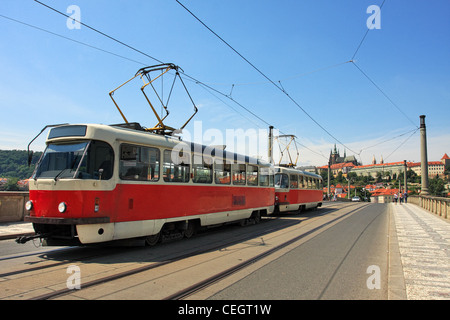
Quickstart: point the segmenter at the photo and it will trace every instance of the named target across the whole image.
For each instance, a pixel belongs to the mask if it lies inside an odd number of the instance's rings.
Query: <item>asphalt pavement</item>
[[[413,204],[390,204],[374,204],[350,216],[306,242],[300,244],[294,249],[210,297],[209,299],[274,299],[281,300],[296,299],[316,300],[320,299],[331,300],[379,300],[393,299],[412,300],[429,300],[450,299],[450,222],[436,216]]]
[[[446,300],[450,299],[450,222],[431,213],[413,204],[373,204],[362,211],[351,215],[325,231],[214,295],[209,299],[371,299]],[[31,223],[27,222],[0,223],[0,240],[11,239],[35,233]]]

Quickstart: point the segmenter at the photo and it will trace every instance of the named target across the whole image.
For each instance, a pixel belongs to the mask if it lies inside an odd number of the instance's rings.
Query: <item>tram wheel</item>
[[[253,216],[254,223],[256,224],[260,223],[261,219],[261,215],[259,211],[258,211],[254,213]]]
[[[184,236],[189,239],[190,238],[194,235],[196,230],[196,226],[194,222],[189,221],[187,227],[187,228],[184,232]]]
[[[160,232],[154,235],[148,236],[145,238],[145,242],[146,246],[152,246],[156,245],[159,242],[161,233]]]

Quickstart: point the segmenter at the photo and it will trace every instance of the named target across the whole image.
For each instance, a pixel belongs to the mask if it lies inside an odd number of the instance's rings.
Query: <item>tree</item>
[[[378,183],[382,182],[382,172],[380,171],[379,170],[376,174],[376,183]]]
[[[421,177],[416,174],[417,173],[410,169],[408,170],[407,171],[407,181],[411,183],[420,183],[421,181]]]
[[[347,178],[353,181],[357,181],[358,177],[358,175],[354,172],[350,172],[347,174]]]
[[[328,180],[328,170],[320,170],[320,174],[323,179],[325,185],[327,184]]]
[[[441,197],[442,196],[444,191],[445,191],[445,185],[444,181],[437,176],[436,177],[430,180],[429,184],[429,188],[428,188],[431,195],[437,196]]]
[[[19,189],[17,183],[19,179],[17,178],[8,178],[8,180],[5,186],[5,191],[18,191]]]
[[[38,152],[34,153],[31,166],[29,168],[27,163],[28,159],[27,151],[21,150],[0,150],[0,177],[10,177],[17,178],[20,180],[28,178],[32,175],[36,163],[40,157],[43,152]]]
[[[338,183],[342,183],[346,182],[345,177],[344,179],[343,174],[340,170],[337,175],[336,180]]]

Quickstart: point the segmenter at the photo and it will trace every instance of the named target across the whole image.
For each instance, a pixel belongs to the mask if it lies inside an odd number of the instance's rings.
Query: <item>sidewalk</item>
[[[30,235],[34,234],[34,230],[32,224],[33,223],[26,222],[20,221],[22,222],[8,222],[0,223],[0,240],[13,239],[15,239],[20,236],[26,235]]]
[[[398,204],[390,203],[394,216],[397,233],[399,249],[402,263],[407,299],[410,300],[427,300],[450,299],[450,222],[440,218],[425,210],[413,204]]]

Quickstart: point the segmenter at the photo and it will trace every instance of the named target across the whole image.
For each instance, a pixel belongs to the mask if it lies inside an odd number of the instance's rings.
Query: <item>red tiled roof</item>
[[[428,165],[442,165],[444,164],[440,161],[430,161],[429,160]],[[417,163],[412,163],[408,164],[408,167],[416,167],[421,165],[421,162],[415,162]]]
[[[355,166],[354,169],[359,169],[373,167],[387,167],[397,165],[403,165],[403,162],[391,162],[393,163],[376,164],[372,164],[359,166]],[[407,162],[407,167],[416,167],[421,165],[421,162]],[[444,164],[440,161],[430,161],[429,160],[428,165],[442,165]]]
[[[399,165],[403,165],[403,162],[392,162],[392,163],[374,164],[365,165],[359,166],[355,166],[354,169],[364,168],[373,167],[381,167],[388,166]],[[408,167],[410,163],[407,163],[407,165]]]
[[[441,160],[447,159],[446,160],[450,159],[450,158],[447,154],[446,152],[443,157],[442,156]]]
[[[388,189],[380,188],[382,189],[378,189],[372,192],[371,191],[371,196],[391,195],[395,195],[394,194],[399,192],[399,190],[397,189]]]
[[[330,169],[334,170],[336,169],[340,169],[346,167],[355,167],[355,165],[354,164],[350,162],[345,162],[347,163],[342,163],[334,164],[330,166]],[[323,165],[325,166],[318,167],[318,169],[328,169],[328,165]]]

